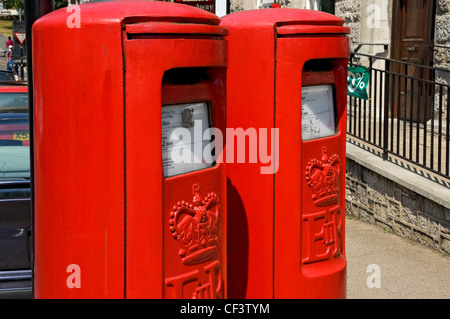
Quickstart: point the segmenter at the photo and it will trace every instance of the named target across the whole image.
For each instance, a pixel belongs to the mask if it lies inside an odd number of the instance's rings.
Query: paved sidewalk
[[[439,253],[395,235],[385,232],[374,225],[368,224],[357,220],[346,218],[346,253],[348,265],[347,270],[347,299],[450,299],[450,257]],[[369,265],[379,265],[380,283],[380,288],[369,288],[367,284],[368,277],[370,283],[376,283],[374,270],[367,271]]]

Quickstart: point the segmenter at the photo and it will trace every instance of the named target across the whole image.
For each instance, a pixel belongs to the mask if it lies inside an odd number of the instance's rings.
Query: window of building
[[[333,14],[335,14],[335,0],[306,0],[306,7],[304,8],[308,9],[322,11]]]
[[[320,2],[322,1],[318,0],[306,0],[306,9],[316,10],[320,10]]]
[[[320,10],[328,13],[335,14],[335,0],[321,0],[321,8]]]

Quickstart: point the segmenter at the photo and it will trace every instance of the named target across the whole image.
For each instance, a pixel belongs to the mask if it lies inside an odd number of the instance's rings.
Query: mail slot
[[[259,146],[268,145],[274,161],[271,171],[262,170],[264,163],[260,161],[244,164],[227,160],[228,192],[228,231],[233,232],[228,241],[228,290],[230,298],[346,298],[346,263],[344,238],[346,98],[346,73],[349,54],[349,29],[343,26],[343,20],[324,12],[296,9],[273,8],[238,12],[223,17],[221,25],[229,29],[229,61],[227,95],[227,128],[257,129],[272,129],[272,135],[262,145],[260,135]],[[227,147],[233,144],[227,135]]]
[[[223,147],[215,132],[225,131],[226,43],[226,30],[219,26],[218,16],[188,5],[151,1],[115,1],[88,3],[55,11],[39,19],[33,26],[33,51],[35,142],[35,202],[34,213],[35,247],[34,298],[227,298],[226,248],[226,180],[225,163],[221,159]]]

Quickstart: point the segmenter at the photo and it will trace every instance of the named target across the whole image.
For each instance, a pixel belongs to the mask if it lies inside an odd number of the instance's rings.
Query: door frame
[[[390,109],[392,117],[399,118],[403,118],[414,121],[425,122],[431,118],[432,98],[432,89],[428,85],[420,89],[420,91],[413,91],[411,96],[418,96],[419,100],[414,99],[411,103],[410,98],[410,92],[406,92],[404,88],[406,82],[402,79],[399,87],[398,82],[394,83],[394,96],[398,96],[400,100],[394,99],[394,104]],[[391,41],[392,46],[391,53],[391,59],[397,61],[415,63],[419,63],[417,62],[402,59],[401,51],[403,45],[402,40],[402,36],[405,25],[404,21],[405,17],[402,16],[402,10],[401,3],[408,0],[402,0],[393,2],[393,7]],[[435,33],[435,27],[436,5],[435,1],[429,0],[428,11],[427,24],[431,24],[430,28],[427,32],[425,43],[431,46],[423,50],[428,50],[428,56],[423,55],[422,65],[432,68],[434,61],[433,48]],[[416,79],[421,79],[434,81],[434,71],[430,69],[413,66],[407,66],[401,63],[392,63],[389,70],[397,74],[405,74],[405,69],[413,69],[420,68],[420,72]],[[427,103],[426,114],[419,115],[421,111],[418,108],[422,109],[425,103]],[[402,108],[407,108],[403,111],[407,114],[402,114]],[[398,105],[402,100],[405,105]],[[413,75],[409,71],[408,76]],[[416,80],[416,86],[419,81]],[[410,106],[409,109],[406,105]]]

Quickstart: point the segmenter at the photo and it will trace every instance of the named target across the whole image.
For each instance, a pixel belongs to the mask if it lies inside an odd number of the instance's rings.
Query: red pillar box
[[[215,129],[225,130],[226,34],[215,15],[193,7],[174,3],[145,1],[116,1],[85,4],[55,11],[39,19],[33,27],[33,58],[36,154],[35,159],[36,186],[35,195],[35,298],[223,298],[227,297],[226,254],[226,175],[219,138],[214,140]],[[66,24],[78,18],[80,23]]]
[[[272,171],[268,173],[263,160],[245,165],[227,160],[229,224],[228,264],[229,294],[230,298],[344,298],[346,294],[346,263],[344,239],[346,99],[346,73],[349,54],[348,28],[342,26],[344,21],[327,13],[307,10],[274,8],[234,13],[222,18],[221,25],[229,29],[229,64],[227,96],[227,128],[257,129],[274,129],[271,137],[259,136],[259,146],[268,145],[272,153]],[[227,145],[232,146],[232,136],[227,136]],[[239,231],[234,230],[235,225],[240,225]],[[260,141],[267,138],[267,144]]]

